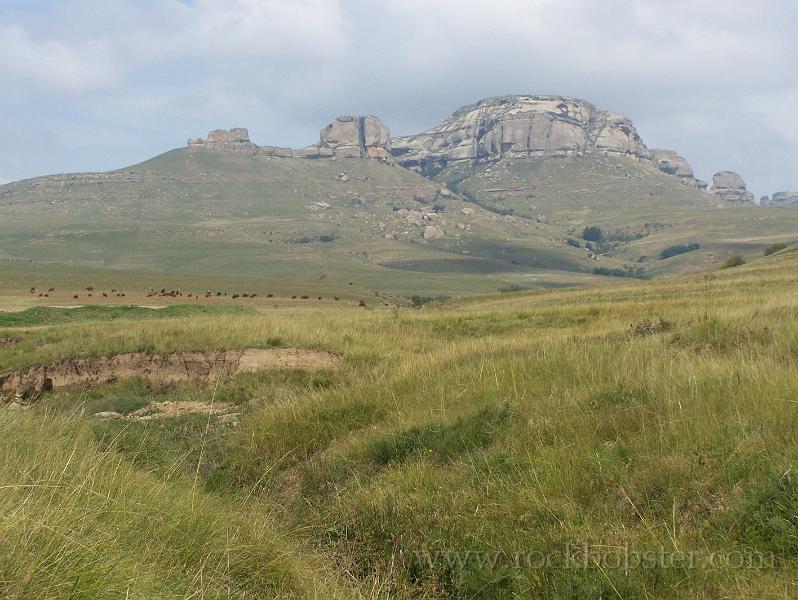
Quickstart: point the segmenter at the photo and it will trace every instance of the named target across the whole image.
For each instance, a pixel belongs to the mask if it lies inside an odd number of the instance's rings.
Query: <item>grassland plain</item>
[[[609,286],[513,293],[430,303],[418,309],[400,306],[359,309],[353,303],[251,307],[245,314],[175,310],[177,314],[96,319],[91,313],[68,322],[29,319],[0,326],[0,371],[78,355],[283,346],[325,349],[341,355],[340,367],[321,373],[266,372],[238,375],[209,388],[194,383],[153,389],[136,380],[46,395],[27,410],[0,409],[0,537],[0,595],[11,598],[185,598],[358,597],[367,598],[793,598],[798,584],[798,478],[798,250],[790,249],[717,273]],[[164,399],[227,403],[241,413],[237,427],[205,414],[147,421],[91,419],[92,413],[109,409],[125,414]]]

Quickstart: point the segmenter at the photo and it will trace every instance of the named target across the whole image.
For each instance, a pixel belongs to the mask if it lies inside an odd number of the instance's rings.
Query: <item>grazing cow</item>
[[[302,294],[301,299],[305,300],[309,299],[309,296],[307,295],[303,295]]]
[[[339,296],[335,296],[334,299],[335,301],[339,301],[340,299],[340,297]]]
[[[117,290],[118,289],[114,288],[110,291],[113,293],[117,292]]]
[[[125,297],[126,295],[125,293],[121,293],[121,297]]]
[[[39,293],[38,296],[39,297],[43,297],[43,293]]]
[[[45,292],[44,297],[49,297],[49,295],[50,294],[46,293]]]
[[[252,294],[251,293],[250,298],[256,298],[257,296],[257,294]]]
[[[108,297],[108,294],[105,292],[103,292],[102,295],[105,299],[106,298]]]
[[[32,287],[30,290],[31,295],[32,294],[35,293],[35,288]]]
[[[88,297],[92,297],[92,293],[88,293],[87,295]]]
[[[216,292],[216,296],[218,297],[222,295],[222,293],[220,292]]]
[[[48,292],[52,292],[55,291],[55,288],[50,288],[49,287]]]
[[[241,295],[243,296],[241,297],[245,298],[249,298],[249,294],[245,293]]]
[[[91,286],[86,288],[86,291],[90,291],[88,292],[94,291],[94,287]]]
[[[165,294],[166,293],[166,289],[164,288],[163,287],[160,291],[161,294]]]
[[[360,299],[358,303],[358,307],[362,307],[364,308],[367,306],[364,300],[362,299]]]
[[[78,299],[79,296],[78,295],[74,295],[73,298],[74,299]]]
[[[319,295],[318,300],[322,300],[322,296],[320,296]]]
[[[275,296],[271,293],[269,293],[268,295],[267,293],[267,298],[272,298]]]
[[[232,298],[235,299],[239,298],[239,294],[234,294],[233,293]]]
[[[297,298],[296,294],[295,296],[294,294],[291,298],[294,300]]]

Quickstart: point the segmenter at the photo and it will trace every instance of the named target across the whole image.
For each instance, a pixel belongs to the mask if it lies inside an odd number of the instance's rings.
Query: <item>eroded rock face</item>
[[[773,193],[771,197],[763,196],[761,204],[764,206],[779,206],[798,207],[798,192],[781,191]]]
[[[443,164],[460,160],[491,160],[506,156],[513,157],[546,156],[577,156],[596,152],[627,156],[639,159],[651,159],[651,152],[646,148],[629,119],[620,115],[603,110],[585,101],[557,96],[507,96],[487,99],[460,109],[440,125],[420,134],[392,139],[392,153],[400,163],[411,168],[419,168],[426,164]]]
[[[660,148],[651,149],[652,160],[660,171],[676,177],[700,189],[707,189],[707,183],[695,178],[693,170],[687,160],[674,151]]]
[[[713,184],[710,192],[723,201],[727,203],[737,204],[744,203],[751,203],[755,200],[753,194],[746,189],[745,182],[739,174],[729,171],[722,171],[717,173],[713,177]]]

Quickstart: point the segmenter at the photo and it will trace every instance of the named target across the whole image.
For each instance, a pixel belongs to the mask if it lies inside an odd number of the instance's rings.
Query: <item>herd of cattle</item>
[[[185,298],[197,298],[228,297],[232,299],[254,299],[258,297],[258,293],[237,293],[229,294],[225,291],[220,291],[212,292],[208,290],[203,294],[186,292]],[[180,289],[173,289],[161,288],[160,290],[150,287],[146,295],[147,298],[157,297],[162,298],[173,298],[184,297],[184,292]],[[55,292],[56,288],[52,287],[48,288],[46,292],[42,291],[37,291],[37,287],[31,287],[29,291],[32,294],[38,294],[38,298],[49,298],[51,292]],[[121,292],[115,288],[108,292],[99,292],[103,298],[108,298],[112,296],[119,298],[125,298],[127,293]],[[86,287],[85,292],[87,298],[94,298],[95,287]],[[292,295],[291,300],[311,300],[310,295]],[[367,307],[366,303],[362,298],[358,302],[359,307]],[[276,297],[273,293],[269,293],[265,297],[271,299]],[[74,294],[72,299],[76,300],[80,299],[80,294]],[[338,296],[333,296],[335,302],[342,299]],[[318,296],[317,300],[323,300],[323,296]]]

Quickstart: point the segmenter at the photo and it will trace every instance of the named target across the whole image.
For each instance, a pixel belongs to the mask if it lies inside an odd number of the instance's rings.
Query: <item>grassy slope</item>
[[[560,237],[578,237],[585,226],[599,226],[607,232],[644,236],[637,240],[621,244],[601,260],[611,259],[642,264],[651,275],[683,273],[714,268],[734,252],[754,257],[773,242],[795,242],[798,238],[798,209],[720,208],[711,196],[700,192],[657,170],[651,165],[618,158],[587,157],[574,159],[534,159],[508,160],[472,168],[459,164],[438,174],[435,178],[474,195],[482,205],[502,211],[512,210],[516,217],[534,219],[543,214],[549,226],[560,233]],[[677,258],[659,260],[659,253],[670,245],[700,243],[700,250]]]
[[[0,255],[38,262],[46,261],[156,273],[267,278],[276,282],[354,281],[368,289],[433,291],[440,288],[438,273],[451,291],[489,291],[546,268],[562,281],[578,280],[580,271],[589,271],[590,264],[582,253],[562,248],[543,225],[511,222],[477,207],[474,215],[463,215],[464,202],[458,198],[443,198],[437,195],[438,185],[410,171],[369,160],[302,160],[268,159],[227,152],[179,149],[118,172],[61,181],[37,179],[4,186],[0,198]],[[393,209],[422,209],[435,203],[445,207],[444,213],[433,218],[448,233],[443,240],[424,241],[422,225],[408,225]],[[327,203],[331,208],[311,210],[312,203]],[[350,181],[338,181],[337,174],[347,172]],[[414,199],[422,195],[425,205]]]
[[[798,560],[796,442],[798,383],[798,250],[787,250],[743,267],[703,276],[591,289],[512,294],[398,311],[292,308],[258,317],[192,316],[128,323],[84,322],[41,328],[0,330],[0,335],[21,335],[27,352],[2,349],[0,365],[6,366],[77,353],[257,345],[267,339],[336,351],[344,357],[344,367],[321,378],[283,379],[268,375],[242,376],[216,390],[216,398],[238,404],[246,414],[236,431],[177,423],[171,426],[74,421],[76,407],[107,408],[121,395],[148,397],[154,392],[132,385],[52,396],[31,414],[2,413],[2,426],[21,429],[25,443],[0,446],[3,478],[15,491],[9,506],[24,505],[16,523],[40,524],[34,537],[17,535],[5,520],[0,579],[11,593],[23,595],[17,575],[34,559],[55,557],[53,575],[33,590],[70,584],[70,560],[80,563],[80,590],[104,583],[121,590],[136,572],[166,574],[140,577],[139,596],[206,585],[211,597],[230,577],[209,540],[219,538],[221,523],[242,520],[237,497],[255,490],[254,510],[273,515],[283,525],[256,529],[273,542],[250,547],[248,524],[231,550],[235,576],[230,597],[243,597],[251,582],[272,581],[259,593],[313,595],[295,578],[320,558],[348,577],[347,593],[391,597],[731,598],[792,597]],[[614,568],[602,565],[584,569],[515,566],[515,553],[563,552],[570,543],[596,551],[628,547],[633,551],[695,552],[702,566],[712,552],[753,548],[774,557],[769,568]],[[187,504],[197,463],[207,491],[199,492],[203,527]],[[149,553],[138,552],[155,525],[175,533]],[[193,387],[156,392],[182,399],[209,399],[215,391]],[[58,512],[49,486],[56,478],[72,503]],[[342,587],[329,573],[318,571],[310,586]],[[99,453],[104,452],[100,477],[82,478]],[[437,552],[478,552],[458,565]],[[63,535],[75,519],[81,528],[80,542]],[[140,525],[140,511],[161,514],[156,523]],[[214,459],[209,466],[196,453],[207,442]],[[249,552],[284,553],[282,563]],[[46,419],[39,413],[48,407],[61,412]],[[101,546],[110,558],[101,560],[92,553]],[[479,556],[497,557],[494,564],[479,564]],[[120,506],[121,524],[107,515]],[[170,506],[157,499],[169,490]]]

